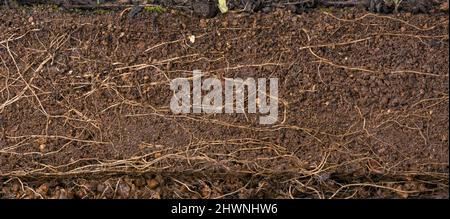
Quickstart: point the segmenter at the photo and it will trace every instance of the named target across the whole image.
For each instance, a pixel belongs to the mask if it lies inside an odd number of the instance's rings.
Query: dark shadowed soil
[[[130,20],[125,12],[64,12],[52,9],[0,10],[0,198],[348,198],[448,198],[449,156],[449,58],[448,17],[447,13],[376,15],[358,9],[318,10],[298,15],[286,10],[250,14],[234,12],[207,20],[170,10],[165,13],[142,13]],[[173,94],[169,87],[170,80],[179,77],[191,77],[193,69],[201,69],[208,77],[227,78],[279,78],[279,122],[273,125],[260,125],[255,114],[196,114],[174,115],[168,107]]]

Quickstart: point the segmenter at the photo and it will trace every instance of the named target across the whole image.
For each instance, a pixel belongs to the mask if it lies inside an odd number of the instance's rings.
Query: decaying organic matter
[[[382,13],[389,13],[402,11],[416,13],[428,13],[434,11],[439,11],[442,5],[449,4],[444,0],[340,0],[302,0],[298,1],[280,0],[228,0],[227,5],[230,10],[244,11],[252,13],[257,12],[269,12],[277,8],[287,9],[295,13],[302,13],[314,9],[327,7],[330,8],[339,8],[352,7],[363,8],[371,12]],[[166,1],[152,0],[96,0],[3,0],[3,4],[7,6],[20,4],[22,5],[45,4],[53,4],[68,9],[92,9],[101,8],[114,9],[123,8],[135,4],[141,5],[133,8],[136,9],[143,8],[143,5],[159,5],[175,9],[194,12],[198,16],[206,18],[211,18],[217,15],[218,11],[218,0],[197,0],[193,1],[181,0],[164,0]]]

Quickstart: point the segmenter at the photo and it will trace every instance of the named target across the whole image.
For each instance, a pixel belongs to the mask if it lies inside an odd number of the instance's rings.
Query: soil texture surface
[[[299,14],[277,8],[269,12],[244,13],[232,12],[205,19],[175,10],[160,12],[142,12],[130,19],[124,11],[63,11],[52,8],[0,9],[0,198],[448,198],[449,156],[449,26],[447,13],[415,14],[405,12],[390,15],[376,14],[356,8],[317,10]],[[173,78],[190,78],[194,69],[202,70],[204,77],[225,78],[279,78],[279,121],[271,125],[260,125],[256,114],[173,114],[169,107],[173,93],[168,85]]]

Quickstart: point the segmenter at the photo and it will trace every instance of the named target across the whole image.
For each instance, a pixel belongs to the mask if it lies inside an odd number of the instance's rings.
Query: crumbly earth
[[[233,12],[210,19],[203,19],[180,12],[170,10],[164,13],[142,13],[130,20],[124,11],[67,12],[48,8],[0,10],[0,198],[448,198],[449,156],[449,44],[448,13],[376,15],[357,9],[329,9],[297,14],[284,10],[252,14]],[[169,86],[170,80],[179,77],[190,77],[194,69],[203,70],[205,77],[228,78],[262,78],[277,77],[279,81],[279,121],[272,125],[260,125],[256,114],[173,114],[168,107],[173,94]]]

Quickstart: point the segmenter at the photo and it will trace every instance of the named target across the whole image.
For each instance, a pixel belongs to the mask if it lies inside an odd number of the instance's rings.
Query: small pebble
[[[153,179],[149,179],[148,181],[147,179],[147,186],[151,189],[155,189],[159,186],[159,182],[157,180]]]

